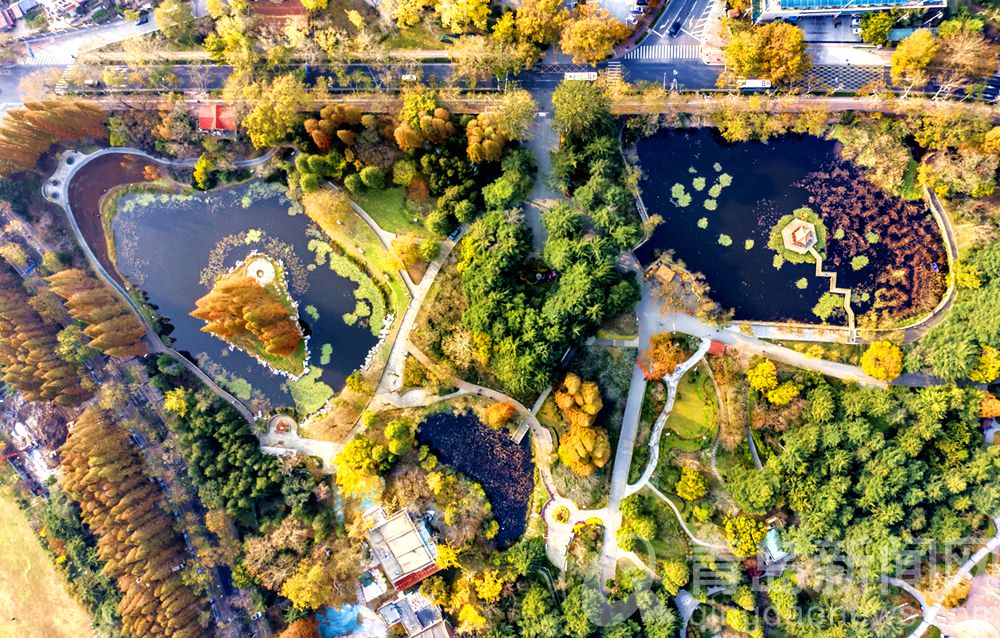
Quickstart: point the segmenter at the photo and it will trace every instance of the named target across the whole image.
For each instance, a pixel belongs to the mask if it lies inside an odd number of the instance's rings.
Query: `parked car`
[[[649,0],[636,0],[635,4],[638,6],[644,7],[648,6],[649,2]]]
[[[641,6],[634,6],[630,8],[630,13],[634,15],[640,15],[644,13],[645,9]]]
[[[140,17],[136,23],[138,25],[144,25],[148,23],[149,21],[149,17],[148,15],[144,15]]]
[[[629,15],[626,20],[627,25],[629,26],[633,26],[637,24],[638,20],[636,16],[634,15]]]
[[[680,33],[682,26],[681,21],[677,20],[670,27],[667,34],[671,37],[676,37]]]

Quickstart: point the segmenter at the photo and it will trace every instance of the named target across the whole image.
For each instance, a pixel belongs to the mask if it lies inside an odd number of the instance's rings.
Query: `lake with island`
[[[907,201],[883,192],[866,180],[856,166],[840,158],[835,141],[802,135],[785,135],[766,142],[730,143],[723,141],[714,129],[664,130],[635,143],[643,178],[639,184],[648,213],[662,216],[664,221],[634,254],[645,267],[668,250],[692,272],[702,273],[711,289],[708,296],[735,312],[735,319],[819,323],[812,310],[828,287],[827,279],[816,278],[813,263],[797,264],[786,262],[776,269],[768,240],[773,226],[784,215],[806,205],[822,217],[828,236],[824,269],[838,272],[838,285],[852,288],[854,312],[898,319],[931,310],[944,292],[947,262],[939,228],[922,201]],[[843,323],[842,315],[828,321],[833,324]]]
[[[371,349],[377,344],[381,323],[373,328],[365,314],[359,311],[358,284],[327,267],[330,253],[319,230],[285,196],[285,187],[257,180],[205,193],[162,193],[140,190],[122,195],[117,200],[117,213],[111,224],[114,240],[114,255],[108,256],[102,245],[97,253],[102,262],[113,262],[119,275],[141,290],[152,307],[163,318],[173,347],[192,360],[240,399],[259,409],[294,406],[292,383],[325,384],[334,392],[340,389],[351,372],[363,366]],[[256,253],[280,261],[308,343],[310,372],[297,382],[268,368],[250,355],[201,330],[205,323],[190,316],[197,300],[210,290],[215,278]],[[119,170],[123,157],[108,154],[81,168],[72,181],[71,200],[76,218],[93,220],[97,200],[112,187],[141,180],[141,170]],[[154,162],[132,161],[133,167]]]

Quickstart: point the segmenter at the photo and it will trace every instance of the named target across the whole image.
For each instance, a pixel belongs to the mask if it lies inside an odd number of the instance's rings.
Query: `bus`
[[[593,71],[589,72],[568,72],[564,73],[564,80],[571,81],[596,81],[598,78],[598,73]]]

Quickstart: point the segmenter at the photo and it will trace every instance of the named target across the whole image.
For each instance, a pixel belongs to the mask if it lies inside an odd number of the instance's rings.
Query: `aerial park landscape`
[[[3,547],[1,608],[18,636],[368,638],[639,638],[1000,637],[1000,449],[995,442],[1000,406],[1000,216],[1000,11],[994,2],[869,3],[714,0],[563,2],[287,0],[66,7],[22,2],[0,8],[9,29],[0,36],[0,346]]]

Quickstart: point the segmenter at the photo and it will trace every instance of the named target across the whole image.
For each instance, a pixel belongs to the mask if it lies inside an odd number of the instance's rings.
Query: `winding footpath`
[[[922,621],[907,638],[919,638],[929,631],[943,607],[941,601],[929,606],[925,594],[903,580],[883,575],[882,580],[905,591],[917,600],[922,610]],[[948,583],[953,586],[965,578],[970,578],[974,569],[991,554],[1000,549],[1000,515],[992,518],[994,524],[995,534],[959,568]]]

